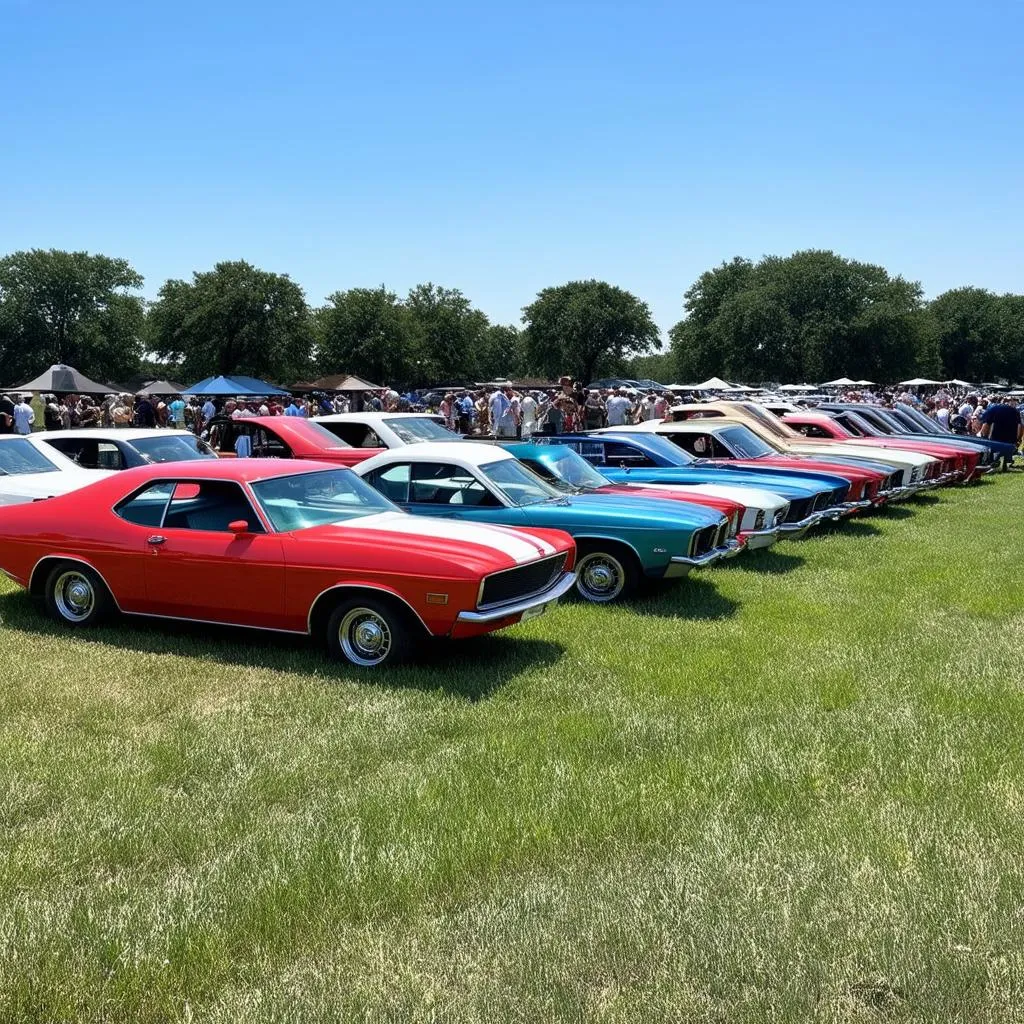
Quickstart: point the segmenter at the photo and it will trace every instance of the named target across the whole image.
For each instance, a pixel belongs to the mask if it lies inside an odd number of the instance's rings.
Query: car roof
[[[191,431],[180,429],[152,428],[74,428],[66,430],[39,431],[31,436],[45,440],[52,438],[91,439],[112,439],[117,438],[128,441],[152,437],[171,436],[194,436]]]
[[[269,478],[289,476],[312,472],[344,469],[333,463],[302,459],[298,460],[270,459],[253,458],[249,459],[208,459],[180,462],[170,462],[135,468],[120,472],[115,476],[134,486],[149,479],[225,479],[243,482],[252,482]]]
[[[393,412],[373,411],[371,412],[358,412],[342,413],[313,417],[313,421],[338,422],[366,422],[407,418],[427,418],[444,419],[436,414],[425,412]]]
[[[478,466],[500,461],[514,460],[514,456],[498,446],[479,442],[461,441],[443,442],[423,442],[396,449],[375,458],[383,461],[406,462],[431,462],[440,460]]]

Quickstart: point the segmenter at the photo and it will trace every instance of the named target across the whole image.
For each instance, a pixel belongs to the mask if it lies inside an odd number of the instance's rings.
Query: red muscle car
[[[210,460],[129,469],[70,494],[0,510],[0,570],[44,602],[52,616],[68,627],[93,626],[113,611],[312,635],[325,642],[332,655],[369,668],[398,660],[427,636],[464,637],[490,632],[540,614],[574,585],[575,544],[569,535],[557,530],[509,528],[418,517],[403,512],[348,469],[310,462],[245,459],[225,462]]]
[[[301,417],[269,416],[240,418],[218,417],[212,420],[203,435],[221,458],[234,458],[241,454],[258,458],[281,458],[314,459],[352,467],[386,449],[353,447],[318,423]]]

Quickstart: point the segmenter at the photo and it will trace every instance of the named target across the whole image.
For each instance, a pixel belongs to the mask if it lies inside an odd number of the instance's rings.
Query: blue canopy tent
[[[181,392],[184,395],[221,396],[288,396],[289,392],[259,379],[245,376],[214,376],[193,385]]]

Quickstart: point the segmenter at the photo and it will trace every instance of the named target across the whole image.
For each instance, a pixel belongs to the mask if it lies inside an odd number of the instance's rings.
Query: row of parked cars
[[[909,499],[924,489],[974,482],[1008,456],[996,442],[953,435],[911,410],[838,405],[814,410],[726,401],[677,406],[665,421],[499,443],[460,439],[435,418],[424,414],[352,413],[310,420],[294,417],[216,418],[202,437],[178,430],[86,429],[0,437],[0,570],[44,603],[57,620],[70,627],[92,626],[114,612],[268,629],[317,636],[333,654],[361,667],[377,667],[408,655],[427,637],[465,637],[500,629],[541,614],[568,593],[598,604],[622,601],[650,581],[674,579],[749,550],[799,538],[822,525]]]

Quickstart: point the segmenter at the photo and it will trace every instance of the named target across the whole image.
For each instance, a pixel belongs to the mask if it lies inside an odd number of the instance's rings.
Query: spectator
[[[111,409],[111,414],[115,427],[125,427],[131,425],[133,418],[133,411],[129,394],[122,394],[118,395]]]
[[[138,395],[134,411],[134,424],[138,427],[152,428],[156,426],[156,411],[152,403],[148,397],[144,395]]]
[[[55,395],[51,394],[43,396],[44,410],[43,408],[44,420],[44,427],[47,431],[63,429],[63,420],[60,406]]]
[[[527,392],[521,401],[521,436],[525,438],[531,438],[537,428],[538,404],[532,393]]]
[[[172,426],[179,429],[184,429],[186,425],[186,419],[185,415],[186,405],[184,401],[180,396],[176,396],[170,403],[168,407],[168,415]]]
[[[35,420],[35,415],[29,403],[31,395],[22,395],[18,404],[14,406],[13,412],[14,432],[21,435],[26,435],[30,433]]]
[[[15,405],[10,396],[6,394],[0,395],[0,434],[10,434],[14,432],[14,413]]]
[[[1019,409],[994,397],[981,416],[981,425],[980,435],[1000,442],[1012,444],[1019,449],[1024,431]]]
[[[285,408],[284,413],[285,416],[297,417],[301,415],[301,413],[294,397],[292,396],[287,407]]]
[[[597,390],[592,390],[587,393],[584,405],[584,421],[586,429],[590,430],[602,428],[607,422],[606,413],[606,407]]]
[[[608,399],[606,403],[606,418],[609,426],[622,426],[628,424],[632,410],[632,404],[625,394],[623,388],[619,387]]]
[[[494,391],[489,400],[489,410],[494,436],[500,438],[515,438],[517,425],[513,411],[511,387]]]
[[[663,420],[668,416],[669,402],[669,396],[664,393],[660,395],[655,395],[654,410],[654,419]]]
[[[471,432],[472,426],[473,414],[475,410],[473,399],[468,392],[464,392],[458,400],[458,432],[466,436]]]
[[[202,419],[204,425],[210,421],[216,414],[217,410],[212,398],[208,397],[204,403],[201,410]]]
[[[79,426],[83,428],[89,428],[99,426],[101,417],[99,407],[95,406],[90,398],[83,396],[81,400],[81,404],[79,408]]]
[[[485,389],[477,393],[479,394],[475,403],[478,433],[485,435],[490,432],[490,407],[488,395]]]
[[[439,410],[444,420],[444,424],[446,428],[454,432],[456,430],[458,413],[455,402],[455,397],[453,393],[446,393],[440,404]]]

